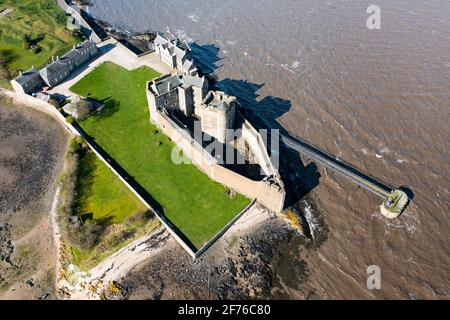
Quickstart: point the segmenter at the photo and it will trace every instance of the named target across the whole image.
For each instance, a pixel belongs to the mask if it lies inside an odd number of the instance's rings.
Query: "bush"
[[[86,100],[83,99],[78,102],[77,101],[78,116],[78,120],[80,121],[84,120],[89,116],[93,109],[91,103]]]
[[[69,227],[69,238],[70,242],[79,248],[83,250],[87,250],[92,248],[100,242],[107,228],[108,224],[95,221],[90,222],[85,224],[80,227],[75,228],[73,227]]]
[[[145,225],[148,221],[154,217],[154,214],[150,211],[144,211],[146,212],[141,212],[133,215],[127,218],[126,223],[129,226],[141,226]]]
[[[66,122],[70,124],[74,124],[75,122],[75,118],[73,116],[70,116],[66,117]]]
[[[38,54],[42,51],[42,47],[39,45],[35,45],[32,50],[34,54]]]
[[[70,140],[69,145],[69,152],[72,154],[77,154],[84,150],[85,149],[85,145],[82,137],[78,136]]]

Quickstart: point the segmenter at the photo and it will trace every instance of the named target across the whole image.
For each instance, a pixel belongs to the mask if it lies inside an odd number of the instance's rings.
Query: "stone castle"
[[[158,33],[154,41],[154,45],[157,58],[166,64],[171,68],[185,74],[190,74],[192,75],[197,73],[197,69],[193,60],[190,46],[184,41],[182,41],[178,38],[174,38],[168,39],[164,37]]]
[[[169,74],[155,79],[149,83],[147,93],[149,104],[151,118],[154,123],[158,124],[158,113],[165,110],[171,113],[178,111],[186,117],[191,117],[200,120],[202,131],[222,143],[226,142],[227,134],[226,136],[227,129],[234,129],[235,111],[236,98],[219,91],[208,91],[208,80],[204,77],[185,75],[171,75]]]
[[[197,167],[212,179],[225,185],[230,188],[258,201],[275,212],[279,212],[284,208],[285,190],[278,171],[269,155],[266,142],[258,131],[240,114],[236,97],[228,95],[221,91],[211,89],[207,77],[200,75],[192,59],[189,46],[178,39],[169,40],[158,34],[155,43],[155,50],[158,59],[173,69],[173,73],[161,76],[148,82],[146,86],[146,91],[149,107],[151,121],[176,143]],[[237,171],[227,166],[214,154],[206,150],[206,144],[195,139],[194,127],[200,123],[202,134],[223,145],[226,149],[231,146],[233,151],[238,153],[247,161],[243,166],[256,166],[260,168],[261,176],[249,175],[237,166]]]

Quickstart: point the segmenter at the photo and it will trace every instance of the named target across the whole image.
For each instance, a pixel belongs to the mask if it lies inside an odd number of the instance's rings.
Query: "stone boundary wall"
[[[229,222],[229,223],[204,245],[195,253],[195,258],[197,258],[203,254],[219,239],[246,213],[255,205],[256,201],[257,200],[253,200],[248,206]]]
[[[200,249],[196,252],[192,249],[190,245],[183,240],[178,234],[171,222],[167,220],[167,218],[157,210],[154,209],[116,169],[86,138],[85,140],[85,142],[94,153],[127,187],[145,206],[155,214],[164,226],[171,234],[175,239],[187,252],[192,258],[196,259],[208,250],[208,248],[212,245],[246,212],[253,206],[254,201],[234,218]],[[52,105],[29,95],[19,95],[14,92],[8,90],[0,89],[0,93],[10,98],[15,102],[27,105],[32,108],[45,113],[49,115],[59,122],[72,136],[80,136],[85,138],[85,134],[71,124],[66,121],[64,116]]]
[[[12,91],[7,90],[3,89],[0,89],[0,93],[12,99],[12,102],[15,103],[23,104],[36,110],[43,112],[47,114],[56,120],[72,135],[79,136],[79,132],[72,126],[67,123],[64,116],[52,105],[39,99],[29,95],[20,95]]]
[[[266,175],[269,176],[278,175],[277,171],[274,167],[272,163],[271,159],[267,151],[267,147],[264,143],[261,135],[250,123],[246,118],[242,126],[242,135],[246,140],[250,142],[249,146],[256,158],[258,162],[263,169]]]
[[[13,102],[18,102],[50,115],[63,125],[64,128],[69,131],[70,134],[84,137],[84,134],[71,124],[67,122],[62,114],[53,106],[43,101],[28,95],[18,95],[11,91],[1,89],[0,93],[2,93],[13,100]],[[142,203],[158,217],[161,222],[178,242],[188,253],[191,257],[196,258],[196,254],[192,249],[175,231],[166,217],[161,214],[150,205],[128,182],[100,153],[95,147],[86,140],[85,141],[88,146],[96,155],[129,189]]]
[[[197,141],[191,137],[190,133],[176,124],[169,116],[163,112],[157,112],[158,121],[157,125],[183,152],[192,162],[198,168],[212,179],[242,194],[251,199],[255,199],[269,209],[276,212],[281,212],[284,206],[285,194],[284,190],[274,185],[270,185],[263,181],[254,181],[243,176],[218,164],[216,160],[199,145]]]
[[[128,50],[131,53],[137,58],[143,57],[150,54],[155,52],[155,50],[154,49],[150,49],[147,51],[140,54],[137,54],[134,52],[115,37],[113,36],[109,37],[117,42],[116,45],[117,45]]]

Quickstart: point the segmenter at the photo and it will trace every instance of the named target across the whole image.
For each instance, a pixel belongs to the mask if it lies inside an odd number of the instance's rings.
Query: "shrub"
[[[93,109],[91,103],[86,100],[83,99],[79,101],[76,104],[78,111],[78,120],[80,121],[84,120],[89,116]]]
[[[42,51],[42,47],[39,45],[35,45],[32,50],[34,54],[38,54]]]
[[[78,136],[70,140],[69,145],[69,151],[71,154],[75,154],[80,153],[84,148],[85,150],[85,145],[82,137]]]
[[[102,237],[106,230],[108,225],[104,223],[100,223],[96,221],[92,221],[85,224],[80,227],[76,228],[72,227],[69,227],[69,241],[79,248],[83,250],[87,250],[92,248],[96,245],[101,241]]]
[[[75,120],[73,116],[70,116],[66,117],[66,122],[70,124],[74,124],[75,122]]]

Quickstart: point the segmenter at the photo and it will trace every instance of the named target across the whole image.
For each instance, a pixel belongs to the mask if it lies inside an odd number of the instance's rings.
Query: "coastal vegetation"
[[[42,67],[47,63],[51,61],[51,57],[63,54],[68,51],[71,47],[83,38],[78,32],[72,32],[66,29],[66,15],[58,6],[56,1],[48,0],[23,0],[19,1],[11,0],[0,0],[0,12],[7,9],[14,9],[6,15],[0,17],[0,87],[9,87],[9,80],[17,76],[20,70],[24,71],[34,66],[38,68]]]
[[[234,217],[249,204],[250,200],[239,194],[230,196],[224,186],[211,180],[192,164],[175,165],[170,157],[175,144],[158,130],[149,120],[149,113],[145,91],[145,83],[160,75],[153,70],[145,67],[130,71],[110,62],[104,62],[72,87],[71,91],[85,97],[89,97],[104,101],[105,107],[102,111],[81,122],[80,126],[99,145],[148,192],[160,208],[162,212],[197,249],[210,239]]]
[[[59,179],[62,183],[65,201],[60,210],[60,214],[66,234],[66,249],[69,262],[84,270],[88,270],[93,267],[107,257],[138,238],[150,232],[159,226],[159,222],[119,179],[109,169],[105,164],[98,159],[94,153],[85,147],[80,137],[69,141],[69,151],[66,161],[71,163],[71,168]]]

